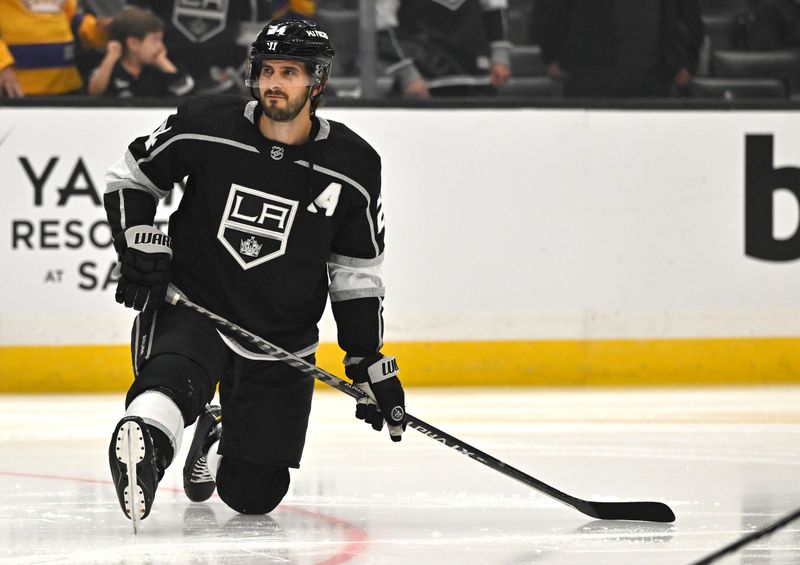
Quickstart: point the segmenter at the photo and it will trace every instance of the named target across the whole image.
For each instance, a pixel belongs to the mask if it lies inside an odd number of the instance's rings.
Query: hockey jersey
[[[25,95],[56,95],[76,91],[82,87],[82,81],[75,65],[75,40],[79,37],[87,46],[100,47],[105,43],[106,37],[98,27],[95,17],[79,12],[75,0],[0,0],[0,69],[14,64],[14,71]]]
[[[508,0],[376,0],[376,24],[379,31],[378,38],[379,55],[389,64],[386,72],[399,78],[403,85],[415,78],[422,76],[431,88],[459,85],[489,84],[488,74],[490,63],[510,64],[510,45],[507,17]]]
[[[302,145],[287,145],[265,138],[258,129],[259,103],[234,97],[219,96],[188,99],[152,133],[133,140],[123,158],[108,171],[104,203],[116,242],[123,241],[122,232],[132,225],[153,224],[157,201],[172,191],[176,182],[186,178],[184,194],[168,225],[172,243],[172,280],[190,299],[287,350],[303,355],[315,351],[318,339],[317,325],[329,295],[339,331],[339,345],[351,356],[362,357],[378,352],[382,344],[382,302],[384,287],[381,277],[385,231],[380,189],[380,158],[368,143],[342,124],[315,116],[310,140]],[[253,355],[227,337],[227,344],[245,357]]]

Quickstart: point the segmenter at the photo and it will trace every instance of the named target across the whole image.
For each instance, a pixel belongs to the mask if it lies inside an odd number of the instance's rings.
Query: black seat
[[[752,0],[700,0],[701,13],[706,14],[719,14],[723,13],[728,14],[741,14],[747,12],[756,3]]]
[[[318,22],[321,28],[327,31],[333,42],[336,50],[336,55],[331,73],[339,76],[353,76],[358,74],[356,62],[358,57],[359,39],[359,10],[345,9],[317,9],[314,17]]]
[[[342,76],[332,75],[329,80],[326,90],[326,95],[338,98],[362,98],[362,92],[360,78],[356,76]],[[392,86],[392,78],[387,76],[381,76],[376,79],[377,90],[376,95],[377,98],[386,98]]]
[[[516,45],[512,48],[511,55],[511,69],[514,76],[541,76],[546,74],[546,66],[541,57],[541,47],[534,45]]]
[[[731,51],[719,50],[712,53],[711,60],[711,67],[712,75],[725,78],[770,78],[782,80],[788,85],[791,91],[800,92],[800,50],[760,51]]]
[[[505,98],[548,98],[561,97],[563,94],[563,86],[561,82],[552,79],[546,76],[512,76],[505,85],[497,89],[497,96]]]
[[[764,79],[760,78],[729,78],[707,77],[695,77],[689,85],[689,96],[700,98],[719,98],[727,100],[768,98],[766,99],[788,99],[788,90],[786,85],[782,80],[771,78]]]
[[[722,13],[704,14],[702,19],[713,50],[729,50],[735,47],[737,39],[737,35],[740,29],[739,15],[730,13]]]

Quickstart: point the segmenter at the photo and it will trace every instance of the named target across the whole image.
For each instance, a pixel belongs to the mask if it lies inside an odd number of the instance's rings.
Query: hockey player
[[[274,509],[288,491],[290,469],[300,466],[313,390],[313,379],[218,332],[208,320],[187,309],[165,305],[162,298],[170,281],[193,301],[311,362],[318,344],[317,325],[329,294],[348,377],[372,397],[356,407],[356,415],[379,431],[386,419],[392,441],[400,441],[404,427],[404,395],[393,358],[382,355],[384,217],[380,195],[380,158],[370,145],[342,124],[316,116],[334,54],[326,33],[308,21],[280,20],[266,25],[251,46],[246,82],[256,100],[227,97],[190,98],[153,133],[133,140],[123,158],[109,170],[104,201],[122,271],[115,300],[141,311],[134,323],[131,342],[135,378],[126,398],[126,412],[112,434],[109,450],[111,473],[123,512],[136,520],[150,514],[158,481],[179,449],[183,427],[199,420],[184,468],[184,488],[191,501],[205,501],[216,488],[221,499],[239,513],[264,514]],[[157,203],[184,177],[187,187],[176,212],[170,218],[168,236],[152,226]],[[219,383],[221,407],[208,406]]]

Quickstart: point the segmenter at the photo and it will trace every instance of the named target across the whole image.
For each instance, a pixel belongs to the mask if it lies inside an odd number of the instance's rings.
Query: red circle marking
[[[367,533],[362,529],[342,519],[338,518],[290,504],[280,504],[278,509],[290,511],[319,520],[338,527],[344,530],[348,541],[347,545],[330,557],[316,563],[316,565],[338,565],[345,563],[365,550],[368,543]],[[0,471],[0,476],[5,476],[67,481],[94,484],[113,485],[112,481],[71,477],[67,477],[54,475]],[[180,493],[184,491],[182,489],[163,487],[159,490]]]

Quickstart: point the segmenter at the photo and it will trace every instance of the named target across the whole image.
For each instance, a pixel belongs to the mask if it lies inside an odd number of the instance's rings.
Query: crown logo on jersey
[[[255,238],[252,236],[248,239],[242,239],[240,246],[240,252],[245,255],[252,257],[257,257],[260,255],[262,244],[259,244]]]
[[[283,147],[277,146],[272,146],[270,153],[271,158],[275,160],[279,160],[283,158],[284,154],[284,150]]]

